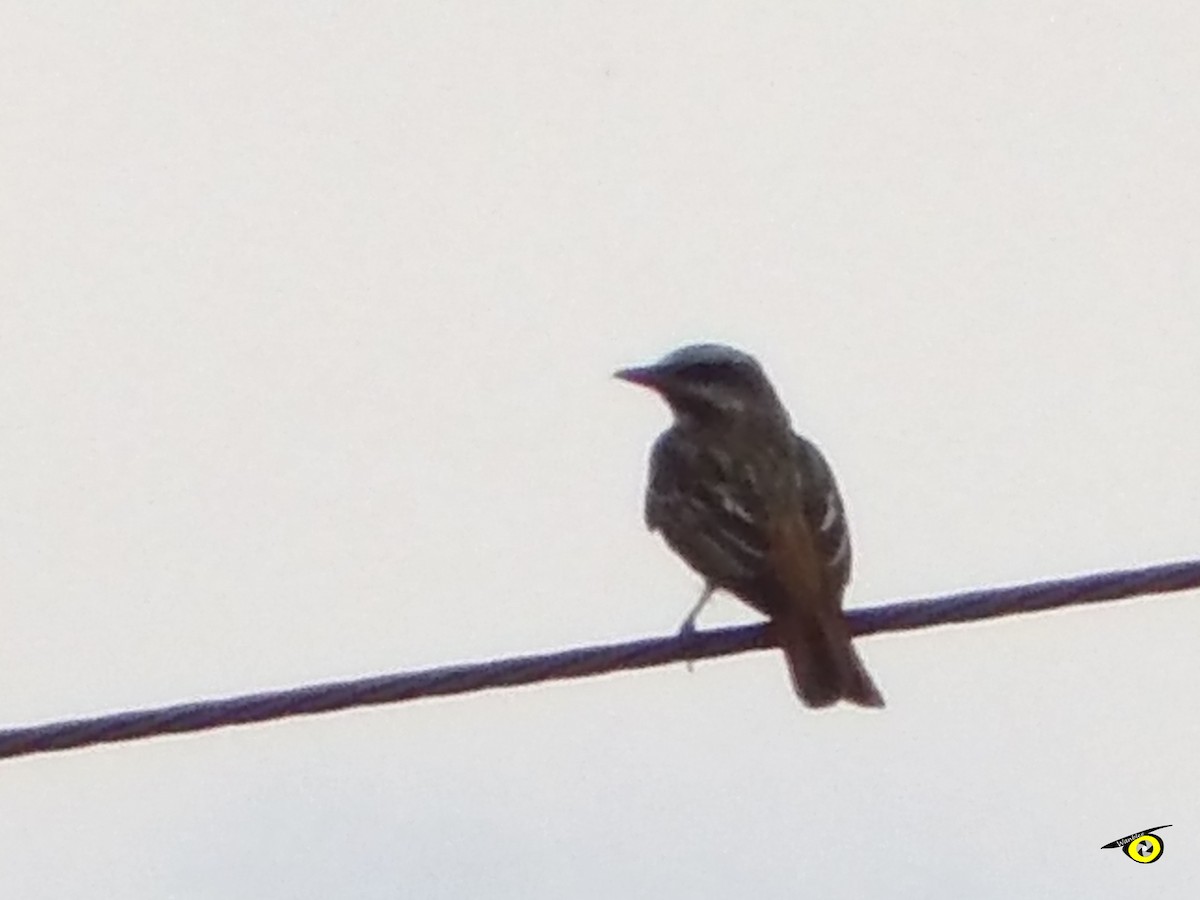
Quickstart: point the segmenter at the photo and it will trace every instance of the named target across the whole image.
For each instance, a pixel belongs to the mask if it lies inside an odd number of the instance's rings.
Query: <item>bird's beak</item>
[[[655,366],[638,366],[618,370],[613,374],[616,378],[653,389],[661,388],[663,374],[660,369]]]

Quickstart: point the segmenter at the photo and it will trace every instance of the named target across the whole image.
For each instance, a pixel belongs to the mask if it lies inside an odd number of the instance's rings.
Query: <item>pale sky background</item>
[[[759,355],[802,429],[830,455],[847,497],[858,557],[850,605],[1200,556],[1200,51],[1200,11],[1191,3],[211,3],[7,4],[0,12],[0,727],[674,632],[699,583],[641,523],[646,450],[668,419],[663,405],[609,375],[693,339],[727,340]],[[802,710],[777,653],[453,698],[0,762],[0,873],[5,898],[276,898],[1189,897],[1200,874],[1200,596],[1184,595],[860,641],[888,709]],[[1164,822],[1165,858],[1141,867],[1101,843]],[[754,621],[753,613],[724,597],[701,624]]]

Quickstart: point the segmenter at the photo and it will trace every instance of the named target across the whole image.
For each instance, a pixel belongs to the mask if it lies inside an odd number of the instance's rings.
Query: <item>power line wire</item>
[[[194,702],[0,731],[0,759],[168,734],[175,734],[429,697],[596,675],[621,670],[643,668],[679,661],[711,658],[774,646],[767,629],[760,624],[576,649],[419,671],[341,681],[215,700]],[[906,601],[846,611],[852,633],[859,636],[982,620],[1084,604],[1200,588],[1200,559],[1001,588],[982,589],[938,598]]]

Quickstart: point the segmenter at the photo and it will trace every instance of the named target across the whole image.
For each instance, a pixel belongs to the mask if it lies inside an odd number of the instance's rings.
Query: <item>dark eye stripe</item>
[[[680,369],[679,374],[688,380],[706,383],[718,383],[744,385],[754,383],[756,374],[736,364],[724,363],[692,363]]]

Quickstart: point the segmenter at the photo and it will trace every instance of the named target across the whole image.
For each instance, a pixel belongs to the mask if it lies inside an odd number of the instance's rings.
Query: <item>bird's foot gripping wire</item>
[[[697,632],[696,621],[702,609],[711,597],[715,589],[710,585],[706,585],[700,597],[680,627],[678,637],[686,642],[692,638]],[[685,663],[689,672],[693,670],[693,661],[689,659]]]

